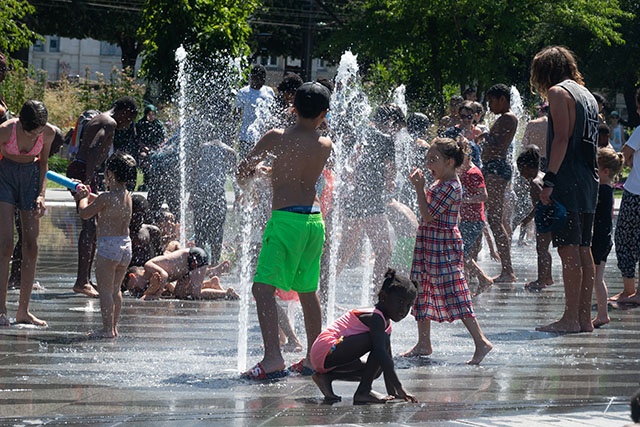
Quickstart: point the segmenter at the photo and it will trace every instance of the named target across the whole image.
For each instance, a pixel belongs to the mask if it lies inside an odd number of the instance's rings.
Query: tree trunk
[[[135,67],[138,55],[141,49],[141,43],[138,43],[135,38],[122,35],[119,39],[118,43],[121,49],[122,53],[121,59],[123,72],[127,74],[132,77],[135,77],[136,73]]]

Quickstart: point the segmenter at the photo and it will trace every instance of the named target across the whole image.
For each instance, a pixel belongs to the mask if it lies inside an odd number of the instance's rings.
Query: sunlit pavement
[[[0,330],[0,425],[117,425],[124,422],[142,426],[185,426],[198,425],[255,426],[391,424],[395,425],[493,425],[618,426],[630,422],[628,399],[640,385],[640,309],[610,309],[611,323],[594,332],[564,336],[535,332],[535,327],[558,319],[564,304],[558,257],[554,255],[555,286],[534,294],[523,289],[523,282],[534,279],[536,264],[534,246],[513,248],[518,283],[492,288],[473,300],[480,324],[495,348],[478,368],[463,364],[473,354],[473,342],[460,322],[433,325],[433,356],[418,360],[396,360],[396,370],[405,388],[418,397],[420,404],[399,403],[371,406],[352,406],[356,383],[336,382],[334,389],[344,400],[334,405],[324,404],[319,391],[308,377],[291,376],[271,383],[253,383],[239,378],[237,365],[238,301],[207,302],[166,300],[145,303],[126,297],[117,341],[87,341],[85,333],[100,326],[99,302],[71,292],[76,267],[75,244],[79,223],[68,205],[52,205],[43,222],[37,279],[46,289],[34,294],[30,310],[50,323],[47,329],[14,326]],[[359,267],[343,274],[337,290],[337,311],[358,306],[362,271]],[[395,355],[414,345],[417,328],[411,316],[394,326],[391,343]],[[250,304],[248,365],[261,358],[260,333],[253,303]],[[612,295],[622,288],[613,252],[608,261],[606,280]],[[295,327],[304,343],[303,324],[299,308],[294,308]],[[9,291],[9,314],[15,316],[18,290]],[[498,274],[498,264],[483,258],[481,264],[491,274]],[[223,286],[238,286],[237,276],[223,277]],[[295,363],[303,356],[286,352],[287,363]],[[385,385],[380,378],[373,387],[383,393]]]

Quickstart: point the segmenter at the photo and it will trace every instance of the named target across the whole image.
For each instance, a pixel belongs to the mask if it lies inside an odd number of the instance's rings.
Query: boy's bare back
[[[320,136],[316,131],[311,131],[305,127],[297,125],[285,130],[279,129],[269,131],[264,135],[260,142],[264,143],[268,151],[274,156],[271,174],[273,193],[272,209],[276,210],[292,206],[311,206],[320,204],[315,188],[316,183],[324,167],[331,152],[331,142],[329,138]]]

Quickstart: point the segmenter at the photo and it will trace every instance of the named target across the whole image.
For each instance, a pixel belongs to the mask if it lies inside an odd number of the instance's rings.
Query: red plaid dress
[[[463,252],[463,243],[458,226],[458,214],[462,196],[461,186],[457,178],[443,182],[437,182],[427,191],[426,196],[429,212],[435,221],[427,224],[422,218],[417,234],[414,251],[411,278],[420,284],[419,293],[411,313],[417,320],[431,319],[440,322],[475,317],[472,307],[471,296],[464,275]]]

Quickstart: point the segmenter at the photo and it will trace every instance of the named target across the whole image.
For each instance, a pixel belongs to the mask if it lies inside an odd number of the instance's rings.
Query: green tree
[[[325,48],[336,55],[345,48],[352,48],[362,62],[374,71],[386,68],[391,79],[390,86],[405,82],[409,99],[419,100],[422,105],[434,103],[442,105],[445,88],[452,84],[462,87],[477,86],[482,90],[497,82],[506,82],[528,87],[529,64],[536,51],[545,45],[560,43],[573,48],[592,49],[596,46],[607,46],[624,43],[619,30],[620,20],[630,17],[619,6],[617,0],[522,0],[517,2],[505,0],[353,0],[342,11],[342,15],[352,16],[351,21],[327,41]],[[575,39],[580,40],[580,45],[576,47]]]
[[[121,59],[123,68],[133,74],[135,70],[135,64],[142,46],[137,34],[142,16],[142,0],[131,0],[126,5],[110,0],[104,0],[100,2],[90,2],[75,0],[64,2],[44,0],[29,0],[36,9],[31,18],[31,25],[34,29],[42,34],[54,34],[59,36],[82,39],[91,38],[116,44],[121,48],[122,54]]]
[[[146,0],[143,12],[143,21],[138,35],[144,40],[143,46],[144,60],[142,70],[146,77],[160,83],[163,97],[171,96],[175,88],[175,78],[177,74],[177,64],[175,60],[175,50],[182,44],[190,54],[190,58],[195,62],[209,63],[209,59],[223,52],[233,57],[246,56],[249,52],[248,39],[250,32],[248,18],[258,4],[257,0]]]
[[[29,46],[38,38],[38,35],[29,29],[25,24],[23,20],[28,14],[33,13],[33,8],[27,1],[21,0],[3,0],[0,4],[0,34],[3,34],[0,38],[0,52],[10,53]]]

